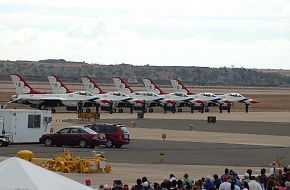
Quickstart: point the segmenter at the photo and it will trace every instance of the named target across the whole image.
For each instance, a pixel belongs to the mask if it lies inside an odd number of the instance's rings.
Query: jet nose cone
[[[231,104],[232,102],[233,101],[226,100],[222,101],[226,104]]]
[[[205,102],[201,100],[195,100],[195,102],[199,104],[203,104]]]
[[[143,100],[135,100],[134,102],[137,104],[144,104],[146,102]]]
[[[249,102],[252,104],[254,104],[259,103],[259,102],[253,99],[252,98]]]
[[[173,100],[167,100],[166,103],[174,105],[175,104],[177,103]]]

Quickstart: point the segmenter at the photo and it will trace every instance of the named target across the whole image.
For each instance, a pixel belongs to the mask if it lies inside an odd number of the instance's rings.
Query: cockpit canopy
[[[236,97],[244,97],[240,94],[236,93],[229,93],[229,96]]]
[[[121,92],[113,92],[112,94],[116,96],[123,97],[127,96],[123,93]]]
[[[94,96],[91,92],[85,91],[78,91],[73,93],[76,94],[86,96]]]
[[[185,94],[183,93],[179,93],[178,92],[174,93],[175,96],[184,97],[189,97]]]
[[[216,97],[216,95],[212,93],[201,93],[201,95],[209,97]]]
[[[152,96],[153,97],[154,96],[155,97],[158,95],[152,92],[136,92],[135,95],[147,96],[148,97]]]

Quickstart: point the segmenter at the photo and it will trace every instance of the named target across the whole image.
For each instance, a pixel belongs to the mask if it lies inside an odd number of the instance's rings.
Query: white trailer
[[[9,137],[10,143],[32,143],[39,142],[39,138],[44,134],[50,132],[52,118],[51,115],[51,111],[41,110],[14,109],[0,109],[0,132],[1,134]]]

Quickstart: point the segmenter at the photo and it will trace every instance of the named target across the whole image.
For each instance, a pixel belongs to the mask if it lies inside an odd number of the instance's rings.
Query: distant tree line
[[[220,68],[199,67],[165,66],[152,66],[148,65],[142,66],[138,66],[126,64],[110,65],[90,64],[83,62],[69,62],[62,59],[54,60],[53,58],[48,60],[41,60],[37,62],[29,61],[0,61],[0,80],[10,80],[9,74],[19,73],[25,76],[26,80],[40,80],[47,81],[46,76],[52,74],[58,76],[65,81],[76,82],[80,82],[80,77],[85,75],[94,78],[98,83],[107,82],[112,83],[111,77],[117,76],[134,81],[142,82],[142,78],[147,77],[151,78],[160,84],[169,84],[169,79],[178,79],[182,81],[186,84],[205,86],[208,85],[228,85],[251,86],[290,86],[290,77],[279,73],[276,70],[264,72],[255,69],[235,68],[228,68],[224,67]]]

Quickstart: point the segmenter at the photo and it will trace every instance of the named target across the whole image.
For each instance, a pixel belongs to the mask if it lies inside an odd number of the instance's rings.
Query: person
[[[184,187],[183,182],[183,181],[179,179],[177,182],[177,190],[184,190],[184,188],[182,187]]]
[[[251,176],[250,179],[249,186],[249,190],[262,190],[262,188],[260,184],[255,180],[255,176]]]
[[[219,189],[220,190],[231,190],[231,189],[230,186],[231,188],[231,183],[228,181],[230,181],[229,177],[225,175],[223,178],[223,182],[220,184]]]
[[[242,183],[242,188],[243,186],[242,190],[249,190],[249,187],[248,182],[244,181]]]
[[[273,161],[272,164],[272,168],[270,170],[269,176],[274,176],[274,177],[278,174],[278,170],[277,165],[275,161]]]
[[[147,178],[148,177],[142,177],[142,183],[143,189],[148,190],[146,189],[151,189],[150,183]]]
[[[91,185],[91,181],[92,180],[88,179],[86,180],[85,181],[85,185],[92,188],[92,189],[96,189]]]
[[[169,189],[170,187],[170,183],[167,177],[165,177],[164,176],[163,181],[160,185],[161,187],[165,189]]]
[[[124,184],[123,188],[125,189],[123,190],[129,190],[129,188],[128,184]]]
[[[252,170],[250,169],[248,169],[247,172],[249,175],[249,179],[251,179],[252,174]]]
[[[142,180],[138,178],[136,181],[136,185],[134,187],[135,190],[143,190],[142,181]]]
[[[221,177],[221,181],[224,182],[224,176],[229,176],[229,169],[227,168],[225,168],[225,172],[224,173]],[[228,179],[228,178],[227,177],[227,179]]]
[[[177,179],[174,174],[170,174],[170,178],[169,180],[171,183],[174,179],[176,182]]]
[[[249,175],[250,174],[246,173],[244,175],[244,180],[242,181],[246,181],[248,184],[250,181]]]
[[[114,183],[114,188],[113,186],[112,190],[124,190],[124,188],[122,186],[122,181],[120,180],[115,180]]]
[[[175,180],[171,181],[170,190],[177,190],[177,182],[178,181]]]
[[[273,177],[274,176],[270,176],[268,180],[267,179],[266,188],[264,189],[268,190],[272,190],[273,187],[275,187],[275,181]]]
[[[151,189],[148,181],[145,181],[145,183],[144,181],[142,185],[144,190],[148,190]]]
[[[277,178],[279,185],[281,185],[283,181],[284,183],[286,180],[285,175],[283,175],[283,170],[282,169],[278,169],[278,173]]]
[[[186,172],[183,177],[184,177],[182,181],[183,186],[185,186],[185,184],[192,186],[192,184],[193,184],[191,179],[189,179],[189,176]]]
[[[220,180],[217,174],[214,174],[213,177],[213,182],[218,190],[219,188],[219,187],[221,183],[221,178]]]
[[[204,189],[209,190],[212,188],[213,188],[217,187],[215,185],[211,180],[210,176],[207,176],[205,179],[205,181],[203,185]]]
[[[230,190],[240,190],[240,187],[236,185],[236,180],[234,179],[231,180]]]
[[[264,168],[262,168],[260,172],[261,176],[260,174],[260,183],[263,184],[264,190],[266,187],[266,185],[268,178],[266,174],[266,169]]]
[[[238,176],[238,174],[234,172],[233,174],[233,178],[235,181],[235,185],[237,185],[240,189],[241,190],[242,190],[242,183]]]

